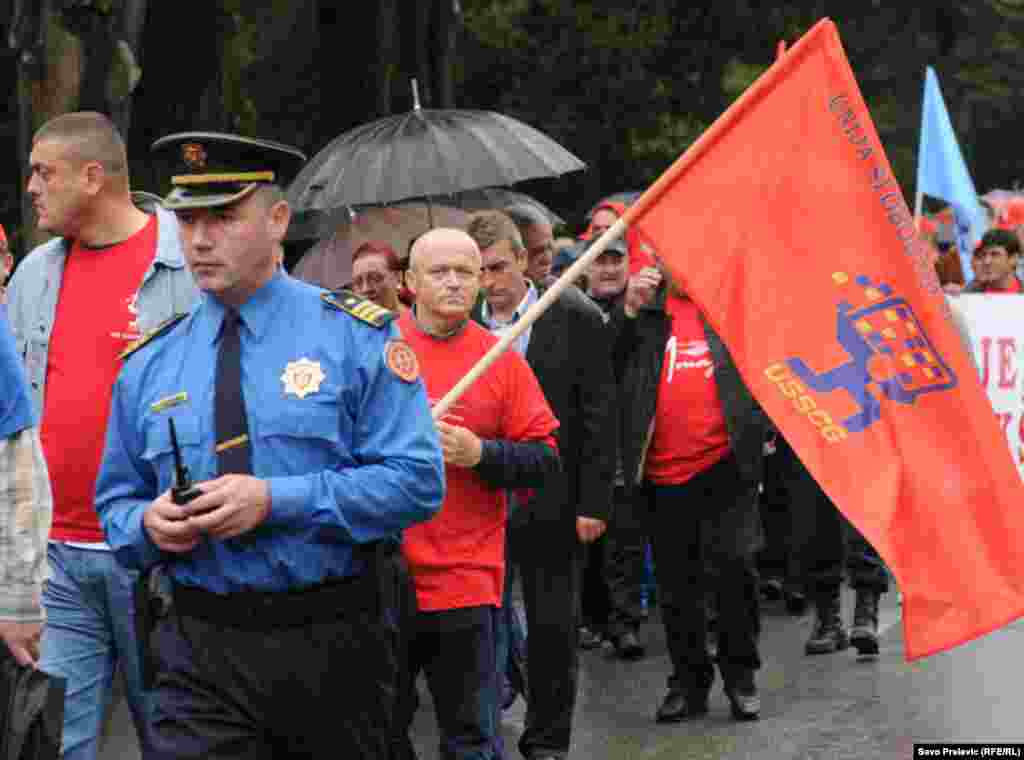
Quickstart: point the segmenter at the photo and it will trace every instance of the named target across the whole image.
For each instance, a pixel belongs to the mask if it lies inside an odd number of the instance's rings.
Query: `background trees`
[[[67,110],[94,108],[110,112],[128,135],[135,187],[163,193],[162,178],[148,160],[148,146],[160,135],[184,129],[227,129],[280,139],[313,153],[350,126],[411,108],[410,78],[418,78],[424,107],[490,108],[518,117],[552,135],[587,161],[591,170],[559,180],[533,183],[527,188],[574,221],[604,193],[646,186],[772,62],[779,39],[793,41],[823,15],[835,19],[886,149],[907,195],[913,192],[924,67],[934,65],[978,189],[1011,186],[1024,175],[1024,155],[1014,139],[1024,86],[1024,3],[1019,0],[936,0],[918,4],[884,3],[879,0],[803,0],[772,4],[751,0],[431,0],[352,3],[333,0],[0,0],[0,84],[16,95],[0,105],[0,222],[16,235],[16,251],[24,250],[31,227],[22,203],[24,163],[32,130],[48,117]]]

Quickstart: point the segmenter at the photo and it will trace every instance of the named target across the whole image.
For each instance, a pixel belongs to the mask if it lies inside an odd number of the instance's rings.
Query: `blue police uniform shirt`
[[[362,572],[352,545],[383,539],[399,540],[403,527],[433,516],[445,496],[442,453],[422,380],[403,381],[386,365],[386,342],[399,336],[394,323],[380,329],[325,305],[320,297],[324,291],[279,272],[239,308],[242,382],[251,446],[253,475],[268,481],[272,504],[266,521],[248,533],[226,540],[206,538],[189,553],[164,553],[152,541],[141,523],[146,507],[173,484],[174,468],[168,420],[173,418],[183,458],[195,483],[217,477],[213,405],[215,368],[224,307],[207,293],[186,319],[127,358],[114,389],[105,450],[97,483],[96,507],[110,546],[122,564],[143,570],[163,560],[175,581],[214,592],[294,590]]]
[[[35,422],[34,413],[29,395],[23,363],[18,353],[12,331],[7,319],[6,304],[0,304],[0,390],[0,438],[7,438],[22,430],[33,426]]]

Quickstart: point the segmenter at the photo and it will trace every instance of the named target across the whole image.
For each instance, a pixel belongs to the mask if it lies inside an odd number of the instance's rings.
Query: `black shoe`
[[[806,595],[800,591],[789,589],[785,589],[783,593],[787,612],[791,615],[800,617],[806,614],[808,607],[808,601]]]
[[[708,710],[708,689],[683,691],[678,689],[670,689],[656,713],[656,722],[661,723],[670,723],[682,721],[707,714]]]
[[[636,633],[632,631],[628,631],[616,638],[614,643],[616,656],[624,660],[637,660],[642,658],[645,654],[646,650],[644,645],[640,641]]]
[[[579,648],[586,650],[591,650],[601,647],[603,640],[601,636],[585,626],[579,627]]]
[[[718,636],[715,630],[711,629],[706,633],[706,648],[710,662],[717,662],[718,654]]]
[[[850,642],[857,650],[859,655],[876,655],[880,652],[877,632],[878,626],[878,610],[879,596],[878,592],[868,589],[857,589],[853,625],[851,629],[849,638]]]
[[[725,693],[730,703],[732,716],[735,720],[742,721],[758,720],[761,707],[760,699],[754,678],[754,671],[746,671],[732,679],[725,687]]]
[[[824,589],[815,595],[814,602],[816,619],[814,628],[805,645],[805,652],[808,655],[829,654],[844,650],[849,646],[849,638],[840,618],[840,608],[839,587]]]
[[[781,580],[777,578],[763,578],[760,583],[760,593],[763,600],[768,601],[777,601],[783,598],[783,584]]]

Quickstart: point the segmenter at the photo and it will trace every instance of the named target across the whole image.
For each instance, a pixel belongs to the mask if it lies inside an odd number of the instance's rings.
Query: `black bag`
[[[32,667],[19,665],[4,643],[0,642],[0,741],[0,760],[57,760],[60,754],[63,723],[66,685],[65,679],[49,675]]]

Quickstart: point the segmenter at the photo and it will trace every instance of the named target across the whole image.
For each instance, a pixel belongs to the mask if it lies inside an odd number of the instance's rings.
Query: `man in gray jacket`
[[[149,709],[142,685],[132,615],[133,574],[118,565],[105,542],[94,508],[95,481],[104,445],[111,390],[120,368],[120,354],[135,340],[175,314],[189,310],[199,294],[185,266],[175,217],[159,207],[142,209],[132,203],[125,146],[114,125],[100,113],[70,113],[56,118],[41,127],[33,139],[28,187],[41,229],[59,236],[37,248],[19,266],[9,288],[8,308],[18,351],[24,359],[53,490],[54,511],[48,553],[51,577],[42,596],[47,619],[42,638],[40,668],[68,680],[62,755],[66,760],[95,759],[104,709],[109,700],[114,669],[119,662],[125,674],[127,695],[144,752],[148,744]]]

